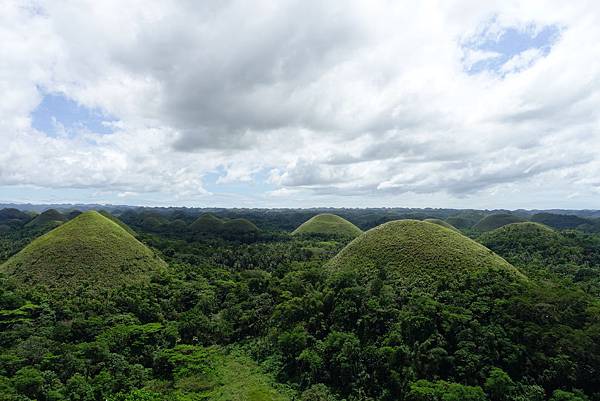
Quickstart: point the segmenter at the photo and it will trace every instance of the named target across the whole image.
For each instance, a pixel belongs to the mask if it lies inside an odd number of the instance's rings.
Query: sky
[[[600,209],[600,3],[592,1],[514,1],[490,2],[459,0],[388,1],[380,0],[300,1],[84,0],[46,1],[0,0],[0,202],[61,203],[103,203],[158,206],[224,207],[427,207],[533,209],[551,208]]]

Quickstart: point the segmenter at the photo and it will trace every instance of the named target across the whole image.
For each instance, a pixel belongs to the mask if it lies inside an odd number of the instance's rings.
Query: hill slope
[[[474,229],[478,231],[484,232],[493,230],[509,224],[523,222],[527,220],[511,214],[503,213],[499,214],[494,214],[486,216],[473,226]]]
[[[549,213],[538,213],[531,216],[531,221],[547,225],[547,226],[558,229],[565,229],[576,228],[581,225],[590,223],[590,220],[582,218],[577,216],[571,215],[564,215]]]
[[[116,223],[94,211],[86,212],[35,240],[6,262],[0,269],[24,284],[39,285],[70,291],[87,285],[103,288],[115,287],[128,282],[136,281],[146,278],[148,272],[164,267],[165,263],[149,249]]]
[[[63,223],[67,218],[55,209],[49,209],[37,216],[26,225],[27,227],[43,226],[51,224],[58,225]]]
[[[320,214],[313,217],[301,225],[291,233],[294,235],[303,234],[341,235],[344,236],[356,237],[362,233],[360,229],[347,220],[337,215],[324,213],[326,214]]]
[[[454,231],[460,232],[457,228],[453,226],[449,223],[443,220],[435,218],[430,218],[423,220],[423,221],[439,225],[446,228],[450,229]]]
[[[386,223],[368,231],[353,241],[329,262],[328,267],[335,271],[359,271],[365,281],[372,279],[378,275],[382,275],[403,285],[431,288],[456,282],[484,270],[500,270],[516,276],[523,277],[513,266],[484,246],[458,233],[435,224],[416,220],[399,220]]]
[[[190,229],[195,232],[204,233],[216,233],[222,231],[223,222],[222,220],[210,213],[205,213],[199,217],[190,225]]]

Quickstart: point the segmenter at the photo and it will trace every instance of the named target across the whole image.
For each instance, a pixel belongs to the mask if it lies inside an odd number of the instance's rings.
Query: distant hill
[[[49,209],[37,216],[26,225],[29,227],[38,227],[50,225],[59,225],[66,221],[67,217],[62,214],[54,209]]]
[[[194,232],[203,233],[217,233],[221,232],[223,225],[223,221],[214,215],[209,213],[205,213],[199,217],[190,225],[190,229]]]
[[[423,220],[423,221],[439,225],[446,228],[459,232],[460,232],[458,229],[447,222],[443,220],[434,218],[430,218]]]
[[[32,218],[30,215],[19,210],[14,208],[8,208],[0,210],[0,225],[13,226],[19,226],[23,225],[31,220]]]
[[[535,214],[531,217],[531,221],[543,224],[558,229],[571,229],[576,228],[581,225],[588,224],[590,223],[590,220],[573,215],[565,215],[549,213],[539,213]]]
[[[473,226],[473,229],[482,232],[490,231],[512,223],[525,222],[526,220],[520,217],[511,214],[505,213],[495,214],[489,215],[480,220],[477,224]]]
[[[559,246],[561,239],[560,235],[552,229],[542,224],[531,222],[521,222],[519,223],[513,223],[485,233],[480,236],[479,241],[486,246],[502,254],[515,253],[527,254],[531,257],[536,254],[550,252],[554,246]]]
[[[485,217],[485,213],[481,211],[469,210],[463,210],[456,214],[454,214],[445,219],[446,222],[450,224],[454,227],[460,229],[466,229],[471,228],[483,218]]]
[[[229,234],[237,234],[254,233],[259,231],[258,227],[250,221],[244,218],[236,218],[238,219],[227,220],[223,222],[221,229],[224,233]]]
[[[257,233],[259,230],[255,224],[244,218],[239,218],[228,220],[221,219],[209,213],[207,213],[202,215],[190,225],[191,232],[207,234],[230,236],[247,235]]]
[[[327,213],[323,213],[313,217],[301,225],[292,232],[293,235],[304,234],[338,235],[352,237],[356,237],[362,233],[360,229],[346,219],[336,215]]]
[[[114,222],[133,236],[137,236],[137,233],[130,227],[123,222],[118,218],[107,211],[105,210],[100,210],[98,213]]]
[[[472,275],[483,271],[498,270],[519,278],[524,278],[513,266],[484,246],[456,232],[431,223],[413,220],[400,220],[384,224],[368,231],[354,240],[329,262],[327,266],[334,272],[347,271],[358,271],[365,281],[373,280],[378,275],[384,276],[402,286],[433,288],[468,279]]]
[[[90,211],[84,213],[35,240],[1,266],[1,270],[21,283],[28,285],[40,285],[59,290],[70,292],[84,286],[102,288],[110,288],[145,279],[149,272],[165,267],[165,263],[150,250],[119,225],[95,211]]]

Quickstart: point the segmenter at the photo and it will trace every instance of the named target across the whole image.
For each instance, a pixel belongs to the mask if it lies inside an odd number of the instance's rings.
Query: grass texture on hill
[[[424,220],[426,222],[427,222],[440,225],[441,226],[452,230],[458,232],[460,232],[457,228],[453,226],[449,223],[443,220],[435,218],[429,218]]]
[[[22,250],[7,261],[0,269],[23,284],[46,286],[50,288],[71,291],[86,285],[101,288],[111,288],[145,279],[149,272],[164,267],[165,263],[148,248],[116,223],[94,211],[84,213],[33,241]]]
[[[56,225],[62,224],[66,219],[66,217],[55,209],[49,209],[37,216],[27,224],[28,227],[43,226],[51,224]]]
[[[137,233],[130,227],[124,223],[118,218],[107,211],[101,209],[98,213],[114,222],[133,236],[137,236]]]
[[[202,215],[191,224],[190,228],[193,232],[211,234],[244,234],[255,233],[259,231],[258,227],[253,223],[245,218],[241,218],[226,220],[221,219],[209,213],[207,213]]]
[[[320,214],[313,217],[301,225],[292,232],[293,235],[304,234],[340,235],[341,236],[356,237],[362,234],[362,230],[347,220],[339,216],[333,214],[323,213],[325,214]]]
[[[489,215],[480,220],[473,228],[478,231],[483,232],[494,230],[503,226],[514,223],[525,222],[526,220],[520,217],[511,214],[505,213],[501,213],[499,214],[495,214]]]
[[[450,285],[454,282],[463,282],[480,272],[493,270],[523,279],[522,274],[502,258],[484,246],[461,234],[432,223],[414,220],[398,220],[383,224],[364,233],[349,244],[327,264],[335,272],[359,272],[366,282],[382,276],[403,286],[425,288],[430,289]]]

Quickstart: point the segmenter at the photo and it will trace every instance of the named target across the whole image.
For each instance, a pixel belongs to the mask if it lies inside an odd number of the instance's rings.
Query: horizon
[[[494,210],[596,210],[600,200],[600,111],[597,106],[600,95],[600,5],[582,1],[567,4],[563,2],[480,4],[465,0],[414,4],[358,1],[212,2],[208,3],[88,1],[67,4],[40,0],[5,0],[0,18],[0,40],[3,56],[0,73],[5,102],[0,107],[0,143],[6,144],[0,156],[0,199],[8,203],[130,204],[139,207],[261,208],[440,208]]]

